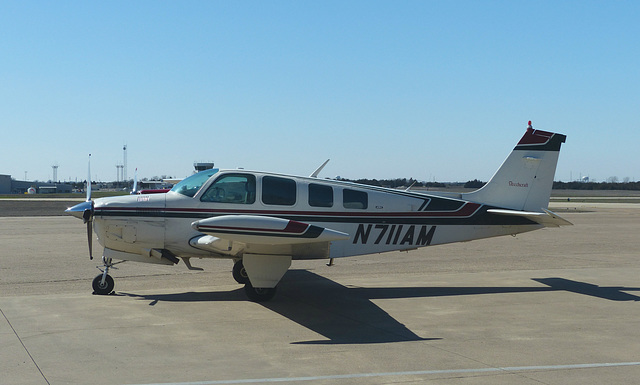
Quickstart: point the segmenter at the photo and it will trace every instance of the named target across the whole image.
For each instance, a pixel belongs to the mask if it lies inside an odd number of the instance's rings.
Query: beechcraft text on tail
[[[253,301],[266,301],[273,297],[278,283],[289,268],[293,260],[338,258],[416,248],[526,232],[546,227],[554,227],[571,224],[547,209],[560,149],[567,136],[534,129],[530,126],[501,166],[485,186],[471,193],[421,192],[390,189],[317,178],[326,162],[309,177],[295,176],[258,171],[213,169],[200,172],[181,181],[165,194],[140,194],[91,200],[91,190],[87,187],[87,201],[65,211],[85,221],[90,250],[94,230],[103,248],[101,272],[92,283],[96,294],[108,294],[114,290],[114,281],[108,273],[112,265],[125,261],[173,265],[182,261],[191,270],[190,258],[225,258],[233,261],[233,277],[244,286],[247,296]]]

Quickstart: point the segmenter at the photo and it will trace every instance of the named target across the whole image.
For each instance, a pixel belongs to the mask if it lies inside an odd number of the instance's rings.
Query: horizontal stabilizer
[[[573,225],[572,223],[552,212],[543,208],[544,212],[535,212],[521,211],[501,209],[488,209],[487,212],[493,214],[510,216],[523,217],[530,220],[538,223],[546,227],[556,227],[568,225]]]

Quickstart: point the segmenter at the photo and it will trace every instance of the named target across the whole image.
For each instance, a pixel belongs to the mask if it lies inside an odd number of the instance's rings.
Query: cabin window
[[[296,202],[296,193],[297,195],[296,183],[294,180],[285,178],[269,176],[265,176],[262,180],[262,199],[263,203],[273,205],[294,205]]]
[[[309,196],[309,205],[316,207],[333,207],[333,188],[330,186],[323,185],[311,183],[308,188]]]
[[[255,203],[256,189],[255,175],[245,174],[226,174],[217,179],[207,190],[201,197],[201,201],[206,202],[230,203],[239,204],[251,204]]]
[[[368,194],[365,192],[348,189],[343,189],[343,204],[344,208],[351,209],[368,209]]]

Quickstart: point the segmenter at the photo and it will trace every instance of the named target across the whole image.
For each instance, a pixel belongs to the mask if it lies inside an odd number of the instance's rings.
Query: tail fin
[[[462,198],[469,201],[511,209],[535,212],[543,212],[548,206],[561,144],[567,139],[565,135],[538,130],[534,130],[530,122],[526,132],[514,149],[488,183],[480,189],[470,193],[462,194]]]

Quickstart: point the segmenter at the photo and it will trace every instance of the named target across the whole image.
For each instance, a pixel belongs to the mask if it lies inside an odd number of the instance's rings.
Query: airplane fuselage
[[[241,170],[214,171],[196,191],[185,194],[176,189],[165,194],[138,195],[96,199],[94,226],[100,242],[105,248],[130,254],[127,259],[149,262],[166,263],[162,258],[153,257],[151,250],[166,250],[179,257],[240,258],[244,252],[281,255],[291,255],[293,259],[313,259],[334,258],[399,250],[409,250],[425,246],[518,233],[538,229],[542,225],[526,219],[492,215],[486,210],[493,207],[463,200],[407,191],[374,187],[333,180],[299,177]],[[349,236],[342,239],[326,242],[321,239],[317,242],[291,243],[292,234],[283,234],[286,242],[276,243],[273,234],[261,241],[262,228],[252,217],[280,218],[338,231]],[[191,226],[193,222],[224,216],[247,216],[248,220],[226,231],[235,234],[224,239],[199,241],[204,234]],[[246,242],[232,240],[241,235],[246,238]]]

